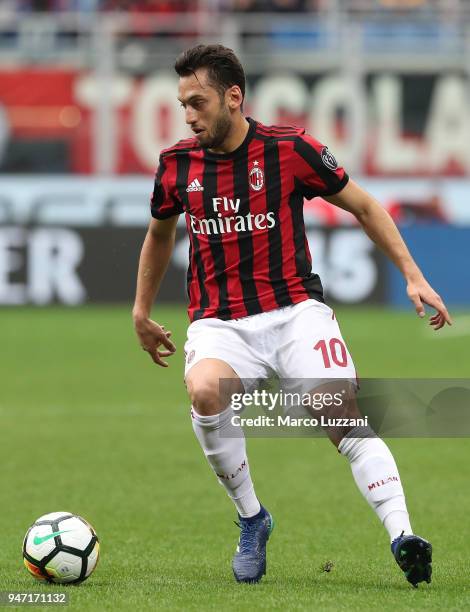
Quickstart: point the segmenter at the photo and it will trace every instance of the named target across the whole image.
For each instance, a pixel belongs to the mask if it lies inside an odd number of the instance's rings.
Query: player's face
[[[211,149],[219,147],[224,141],[229,133],[232,123],[232,117],[229,106],[226,100],[227,96],[221,96],[220,92],[208,83],[207,71],[202,69],[196,71],[195,75],[180,77],[178,92],[178,98],[185,111],[185,120],[192,130],[202,147]]]

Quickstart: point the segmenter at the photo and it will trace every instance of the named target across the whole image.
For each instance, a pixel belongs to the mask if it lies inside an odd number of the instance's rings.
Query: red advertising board
[[[348,170],[372,176],[470,176],[470,117],[467,78],[461,75],[434,74],[424,82],[394,75],[370,75],[365,84],[362,98],[351,96],[342,75],[306,75],[293,72],[281,75],[267,73],[248,78],[246,113],[268,124],[288,121],[303,126],[329,147]],[[170,70],[138,78],[118,73],[107,79],[93,73],[67,69],[29,69],[0,70],[0,172],[47,172],[48,143],[56,153],[56,158],[50,162],[50,172],[129,174],[154,173],[159,150],[188,135],[183,113],[176,98],[176,76]],[[427,87],[428,96],[414,96],[413,86]]]

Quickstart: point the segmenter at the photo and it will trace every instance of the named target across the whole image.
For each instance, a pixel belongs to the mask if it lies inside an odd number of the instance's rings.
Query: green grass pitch
[[[237,585],[232,578],[231,559],[238,535],[233,507],[208,467],[193,435],[183,381],[183,344],[187,322],[185,313],[180,306],[156,308],[155,318],[173,331],[178,350],[167,370],[158,369],[136,343],[128,307],[9,309],[0,311],[1,340],[0,448],[1,486],[0,590],[57,591],[65,588],[71,597],[71,610],[378,610],[457,610],[470,609],[469,439],[394,439],[389,442],[400,469],[415,531],[431,540],[435,549],[433,583],[413,590],[393,561],[385,532],[354,486],[347,461],[324,439],[249,439],[249,456],[258,494],[275,516],[276,527],[268,548],[268,574],[260,585]],[[455,329],[445,329],[437,339],[413,313],[368,309],[339,310],[337,315],[361,376],[470,377],[468,314],[457,315]],[[101,561],[94,575],[81,586],[63,587],[36,583],[22,566],[21,540],[29,524],[41,514],[62,509],[83,515],[94,525],[101,540]],[[329,573],[320,568],[328,561],[334,565]]]

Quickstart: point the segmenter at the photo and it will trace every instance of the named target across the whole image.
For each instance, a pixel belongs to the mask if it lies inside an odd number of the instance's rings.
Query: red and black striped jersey
[[[184,140],[161,152],[151,203],[151,215],[158,220],[184,213],[190,241],[189,267],[187,277],[190,321],[212,317],[228,320],[271,310],[313,298],[323,302],[323,291],[319,275],[312,273],[311,259],[304,226],[303,199],[336,194],[348,183],[348,176],[325,146],[306,134],[304,128],[267,126],[248,118],[249,130],[243,143],[230,154],[217,154],[201,148],[196,138]]]

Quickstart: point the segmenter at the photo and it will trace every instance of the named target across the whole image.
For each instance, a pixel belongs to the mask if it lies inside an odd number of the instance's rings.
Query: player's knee
[[[223,410],[219,395],[219,386],[218,381],[203,380],[201,381],[195,381],[187,380],[187,386],[188,392],[192,405],[196,412],[202,416],[217,414]]]

